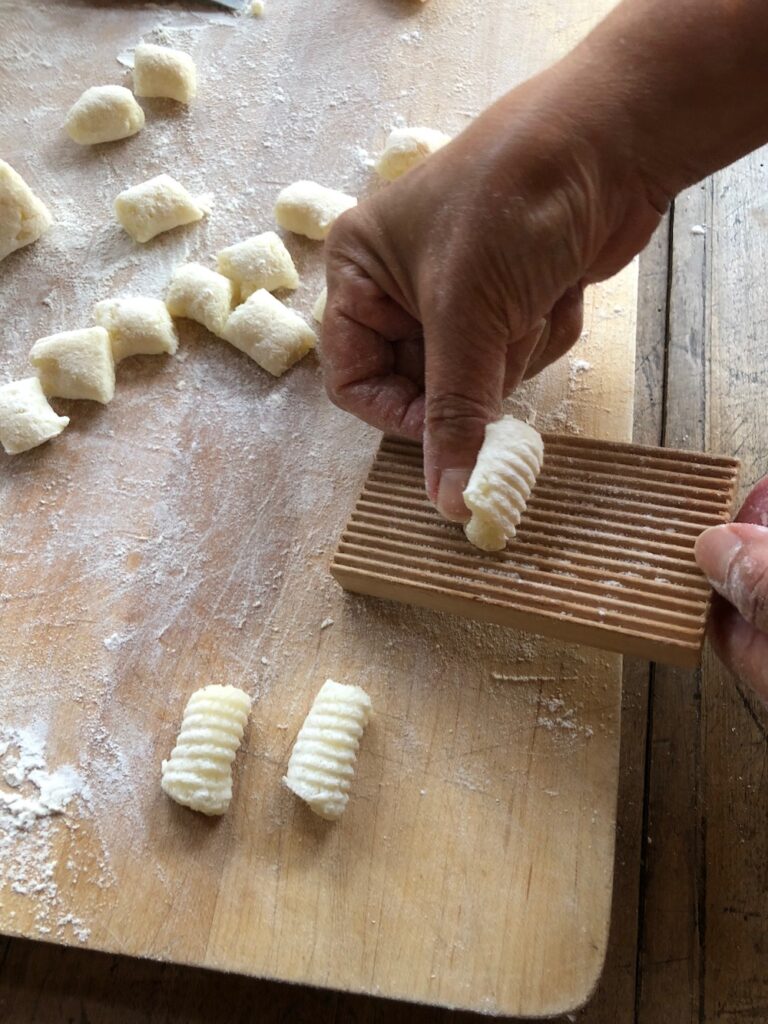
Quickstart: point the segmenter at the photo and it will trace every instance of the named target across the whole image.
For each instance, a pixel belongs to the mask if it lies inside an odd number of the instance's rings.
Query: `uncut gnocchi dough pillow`
[[[394,129],[390,132],[383,151],[376,165],[378,175],[389,182],[395,180],[420,163],[451,140],[450,136],[434,129],[423,127],[405,127]]]
[[[136,134],[145,125],[145,114],[128,88],[115,85],[106,85],[88,88],[69,110],[65,120],[65,128],[71,139],[81,145],[89,145],[119,140]]]
[[[473,515],[465,527],[466,536],[472,544],[486,551],[502,550],[509,539],[514,537],[542,465],[544,452],[542,437],[536,429],[508,414],[500,420],[487,425],[484,440],[474,469],[463,495],[464,502]]]
[[[140,184],[126,189],[117,196],[114,205],[117,220],[135,241],[145,243],[159,234],[202,219],[209,211],[177,181],[167,174],[161,174]]]
[[[70,421],[67,416],[58,416],[48,402],[37,377],[30,377],[0,385],[0,441],[6,453],[12,455],[21,453],[33,448],[58,435],[66,428]]]
[[[264,369],[275,376],[280,376],[311,349],[315,347],[317,340],[315,333],[303,319],[265,290],[259,290],[249,297],[245,303],[237,307],[228,319],[223,337],[255,361]]]
[[[232,280],[238,289],[240,302],[244,301],[257,290],[264,289],[270,292],[282,288],[294,290],[299,286],[299,278],[290,254],[276,232],[268,231],[221,250],[216,257],[219,272]]]
[[[275,215],[278,225],[284,229],[303,235],[314,240],[323,240],[328,234],[335,220],[345,211],[357,205],[357,199],[342,192],[322,186],[314,182],[303,180],[289,185],[280,192],[276,200]]]
[[[42,388],[46,395],[72,399],[92,400],[105,404],[113,399],[115,386],[115,368],[109,336],[106,330],[99,326],[60,333],[39,339],[30,350],[30,360],[37,370]]]
[[[122,298],[101,300],[94,306],[94,321],[108,332],[115,362],[139,354],[155,355],[165,353],[174,354],[178,347],[178,339],[174,325],[165,303],[161,300],[142,296],[131,296]]]
[[[46,206],[32,191],[21,176],[6,161],[0,160],[0,261],[14,251],[35,241],[51,226],[52,218]]]
[[[224,330],[234,302],[234,286],[228,278],[198,263],[189,263],[178,267],[172,277],[166,297],[166,306],[171,315],[195,320],[217,336],[224,337]]]
[[[165,97],[187,104],[195,97],[197,89],[196,67],[191,56],[183,51],[148,43],[140,43],[135,50],[133,77],[135,95],[142,97]]]

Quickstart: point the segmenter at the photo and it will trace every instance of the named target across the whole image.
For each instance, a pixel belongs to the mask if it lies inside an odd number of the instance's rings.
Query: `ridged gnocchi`
[[[161,763],[161,789],[176,802],[207,815],[221,815],[228,809],[232,796],[232,778],[231,767],[240,744],[251,707],[251,698],[242,690],[230,685],[208,685],[194,692],[187,703],[176,744],[168,759]]]
[[[487,425],[483,444],[474,469],[463,495],[464,501],[472,515],[465,528],[466,535],[472,544],[486,551],[502,550],[515,533],[542,465],[544,450],[541,435],[534,428],[512,416],[505,416],[500,420]]]
[[[338,819],[346,809],[355,768],[360,739],[371,715],[372,707],[370,698],[360,686],[341,684],[329,679],[321,687],[301,728],[292,751],[283,783],[295,794],[307,803],[314,813],[328,820]]]

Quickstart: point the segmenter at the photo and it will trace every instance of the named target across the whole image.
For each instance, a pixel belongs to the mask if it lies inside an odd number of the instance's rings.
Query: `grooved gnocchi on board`
[[[232,795],[231,767],[241,742],[252,700],[243,690],[230,685],[209,685],[194,692],[187,703],[176,743],[168,759],[161,763],[161,789],[177,803],[207,815],[221,815],[228,809]]]
[[[283,783],[321,817],[331,820],[339,818],[347,806],[361,736],[373,710],[370,699],[361,687],[337,683],[329,678],[321,687],[301,728],[290,757]]]

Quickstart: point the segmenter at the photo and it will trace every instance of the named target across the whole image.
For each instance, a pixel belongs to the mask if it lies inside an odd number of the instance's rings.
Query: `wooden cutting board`
[[[2,461],[2,578],[0,598],[0,800],[39,795],[32,781],[12,789],[14,759],[27,752],[21,775],[46,772],[76,792],[63,814],[20,822],[0,812],[0,929],[9,934],[495,1013],[541,1015],[574,1008],[587,998],[599,975],[607,940],[613,859],[621,678],[619,658],[433,613],[345,595],[328,574],[329,558],[379,442],[376,433],[328,405],[313,356],[277,382],[226,344],[185,322],[177,359],[135,359],[119,366],[117,395],[111,406],[56,402],[73,422],[61,439],[30,454]],[[189,257],[207,262],[219,247],[273,226],[271,207],[278,188],[302,176],[363,194],[375,185],[368,163],[397,119],[457,131],[487,102],[564,51],[611,4],[438,0],[426,6],[382,0],[272,0],[263,19],[233,18],[206,8],[5,2],[0,55],[0,151],[51,205],[58,223],[44,240],[0,266],[3,378],[26,375],[26,352],[37,336],[87,324],[94,300],[132,290],[160,296],[172,267]],[[516,396],[511,411],[537,414],[538,427],[627,440],[631,423],[636,275],[634,267],[588,296],[584,337],[576,352]],[[252,719],[236,768],[235,800],[223,821],[204,820],[170,802],[159,791],[159,763],[172,747],[185,702],[193,689],[210,682],[234,682],[256,697]],[[349,809],[336,826],[317,820],[280,785],[290,748],[314,693],[326,677],[364,685],[375,704]],[[135,139],[83,151],[60,132],[64,111],[87,85],[127,81],[126,51],[143,36],[193,51],[203,79],[199,100],[189,112],[163,101],[147,101],[147,127]],[[111,202],[117,191],[164,170],[215,199],[211,219],[138,247],[112,223]],[[289,239],[304,283],[290,303],[308,314],[323,276],[319,246]]]

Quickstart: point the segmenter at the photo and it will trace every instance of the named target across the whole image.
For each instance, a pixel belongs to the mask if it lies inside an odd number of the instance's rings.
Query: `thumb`
[[[735,607],[746,621],[762,632],[768,632],[768,528],[750,523],[732,523],[707,529],[698,537],[695,547],[696,560],[714,589]]]
[[[465,317],[448,315],[424,321],[425,373],[424,463],[425,478],[429,497],[444,517],[452,521],[466,522],[470,514],[462,498],[484,439],[485,427],[501,415],[506,373],[509,377],[508,343],[510,334],[506,328],[490,333],[479,330],[477,321],[467,324]],[[530,352],[541,332],[538,328],[509,347],[520,361],[513,384],[519,383]]]

